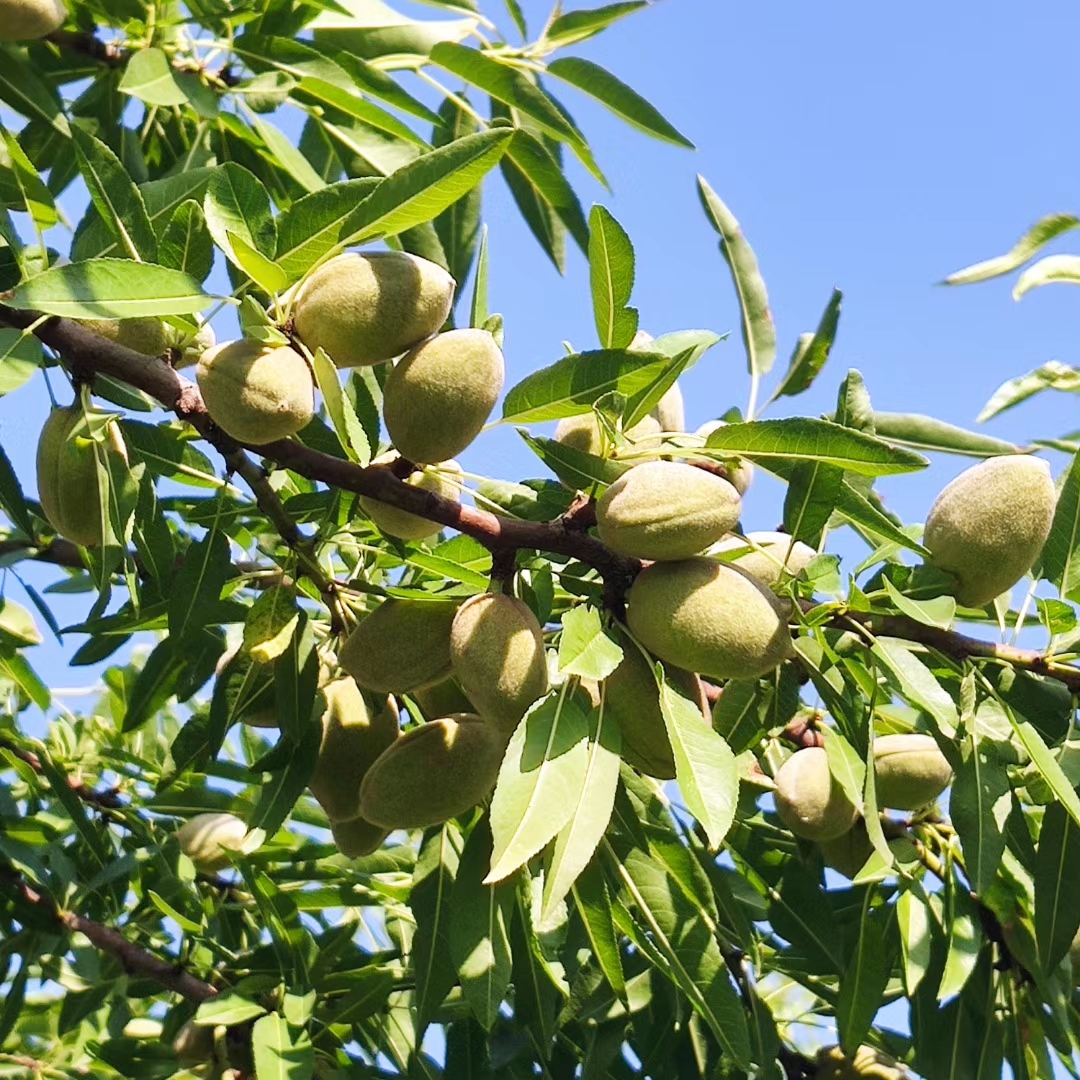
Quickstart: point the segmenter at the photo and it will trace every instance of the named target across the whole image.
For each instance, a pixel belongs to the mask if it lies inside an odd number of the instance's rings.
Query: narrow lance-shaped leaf
[[[1071,214],[1053,214],[1040,219],[1026,232],[1008,253],[973,265],[949,275],[943,283],[947,285],[961,285],[987,280],[1016,270],[1030,259],[1044,245],[1064,233],[1080,225],[1080,218]]]
[[[1062,599],[1075,601],[1080,600],[1080,454],[1070,462],[1060,487],[1053,522],[1041,555],[1041,576],[1057,586]]]
[[[1013,443],[980,433],[967,430],[921,414],[900,414],[874,411],[874,431],[879,436],[923,451],[938,451],[982,458],[1018,452],[1019,448]]]
[[[827,361],[837,332],[841,310],[842,294],[839,289],[834,289],[814,333],[801,335],[782,381],[773,394],[771,400],[775,400],[781,396],[796,396],[809,388]]]
[[[1051,803],[1045,810],[1040,834],[1034,874],[1035,903],[1034,924],[1039,957],[1044,970],[1051,973],[1068,952],[1080,926],[1080,828],[1060,803]]]
[[[601,346],[606,349],[626,348],[632,341],[638,326],[637,310],[628,306],[634,283],[634,252],[629,237],[616,220],[603,206],[595,205],[590,213],[588,250],[594,317]]]
[[[494,841],[491,869],[484,882],[496,882],[506,877],[545,846],[568,821],[585,780],[589,761],[588,720],[576,696],[565,692],[565,686],[563,691],[555,692],[526,714],[511,738],[500,771],[491,805],[491,824]]]
[[[1045,257],[1023,272],[1013,290],[1013,299],[1018,300],[1032,289],[1053,283],[1080,284],[1080,255],[1060,254]]]
[[[1073,393],[1080,391],[1080,370],[1056,361],[1050,361],[1025,374],[1006,381],[993,394],[976,419],[982,423],[1047,389]]]
[[[776,347],[776,331],[769,305],[766,287],[755,256],[735,217],[701,175],[698,176],[698,189],[702,204],[710,221],[721,238],[721,251],[730,269],[740,304],[743,336],[747,353],[749,373],[755,377],[760,377],[768,373],[775,359]]]
[[[1011,810],[1010,786],[1005,764],[1000,761],[995,752],[996,743],[979,738],[977,734],[968,734],[960,748],[961,760],[950,796],[950,813],[963,850],[967,875],[974,892],[981,896],[991,888],[1006,847],[1005,823]]]
[[[837,1025],[841,1044],[846,1052],[852,1055],[864,1041],[883,999],[890,975],[890,964],[886,946],[886,928],[879,914],[870,906],[875,890],[871,885],[866,891],[857,941],[851,953],[847,969],[841,980],[836,1009]]]

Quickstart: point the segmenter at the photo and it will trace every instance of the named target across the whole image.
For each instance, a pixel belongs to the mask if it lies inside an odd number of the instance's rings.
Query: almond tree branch
[[[603,575],[608,602],[617,607],[641,565],[639,561],[618,556],[581,527],[588,518],[586,508],[576,505],[566,517],[550,522],[529,522],[501,517],[405,483],[388,467],[360,465],[316,451],[292,439],[249,448],[264,457],[311,480],[369,497],[471,536],[493,553],[507,550],[530,549],[577,559]],[[197,386],[159,358],[152,358],[100,337],[74,320],[53,317],[42,321],[40,313],[0,306],[0,323],[20,329],[31,328],[40,340],[62,356],[75,374],[90,379],[97,373],[109,375],[144,391],[191,425],[227,458],[242,447],[214,425],[206,410]],[[1040,652],[987,642],[952,631],[927,626],[905,616],[852,612],[838,613],[838,625],[850,626],[853,620],[875,635],[893,636],[928,645],[953,658],[995,659],[1059,681],[1080,694],[1080,668],[1051,660]]]
[[[48,40],[61,47],[84,55],[96,61],[111,67],[119,66],[125,62],[131,51],[112,43],[103,41],[92,32],[72,31],[60,29],[47,35]]]
[[[81,800],[105,810],[118,809],[125,805],[119,796],[119,789],[115,787],[100,789],[92,788],[71,776],[65,776],[68,786]],[[0,734],[0,748],[5,749],[15,757],[26,764],[36,773],[40,775],[44,773],[39,756],[32,751],[24,749],[6,737]]]
[[[218,992],[216,988],[185,971],[179,964],[161,958],[131,942],[115,929],[72,912],[64,911],[57,907],[53,900],[8,868],[0,868],[0,880],[24,901],[48,913],[66,931],[83,933],[97,949],[116,957],[126,972],[152,979],[164,988],[177,993],[192,1002],[200,1003],[216,996]]]

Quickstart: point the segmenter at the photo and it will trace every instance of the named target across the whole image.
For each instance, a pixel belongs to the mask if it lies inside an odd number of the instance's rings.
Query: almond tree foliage
[[[1065,471],[1050,532],[1024,601],[959,606],[952,574],[925,564],[920,525],[898,521],[874,492],[876,478],[924,468],[923,450],[985,459],[1046,447],[1075,454],[1071,438],[1018,446],[926,417],[875,412],[859,371],[845,374],[830,417],[765,416],[819,379],[839,326],[840,292],[775,373],[776,333],[757,261],[732,213],[703,179],[697,191],[741,304],[751,403],[700,434],[636,429],[689,366],[708,362],[718,333],[678,329],[636,348],[632,242],[604,207],[585,214],[563,164],[604,177],[569,109],[583,92],[647,135],[688,147],[685,137],[623,81],[579,53],[591,37],[648,5],[639,0],[562,13],[531,27],[518,0],[483,14],[472,0],[430,0],[439,17],[417,22],[377,0],[203,0],[72,2],[64,25],[39,41],[0,44],[0,97],[8,108],[0,173],[0,393],[24,392],[46,380],[62,406],[75,399],[97,466],[101,542],[83,548],[54,533],[31,485],[0,451],[4,599],[0,603],[0,1066],[7,1075],[165,1077],[586,1077],[969,1077],[1078,1075],[1071,946],[1080,926],[1080,768],[1075,739],[1080,471]],[[459,477],[467,501],[421,489],[381,462],[384,364],[344,371],[309,352],[321,411],[297,436],[251,449],[216,427],[183,366],[233,307],[248,338],[289,343],[294,287],[339,251],[377,243],[445,266],[459,285],[450,325],[503,332],[489,306],[481,189],[497,167],[542,250],[561,269],[569,241],[588,258],[598,338],[510,388],[495,419],[515,426],[537,458],[537,479]],[[461,601],[489,590],[518,596],[543,626],[551,687],[512,732],[491,797],[443,825],[392,834],[370,855],[342,854],[311,791],[328,699],[320,687],[350,632],[388,599]],[[816,552],[796,574],[776,573],[794,643],[789,658],[761,678],[704,679],[709,725],[669,669],[647,663],[676,774],[670,784],[632,768],[602,686],[638,645],[625,628],[627,592],[642,566],[596,536],[596,499],[633,466],[664,457],[732,478],[748,464],[785,482],[784,530]],[[774,777],[794,753],[824,745],[830,785],[859,813],[859,840],[845,861],[793,833],[773,810]],[[903,813],[881,808],[874,739],[912,733],[932,736],[956,778],[947,798]],[[101,698],[61,708],[33,666],[43,634],[63,635],[73,667],[106,664]],[[183,823],[208,810],[235,814],[246,833],[217,870],[196,867],[176,838]],[[359,497],[444,525],[433,540],[395,540],[376,528]],[[99,320],[163,319],[169,344],[153,357],[109,338]],[[599,454],[545,436],[537,424],[586,415],[602,434]],[[49,609],[51,593],[85,593],[85,618],[62,628]],[[441,718],[439,707],[405,693],[396,702],[408,731]],[[80,183],[90,197],[69,237],[58,197]],[[835,532],[866,546],[853,566],[824,551]],[[23,576],[27,560],[56,567],[56,581],[39,593]],[[229,297],[206,284],[215,264],[228,270]],[[1019,267],[1038,242],[980,275]],[[1002,644],[1024,625],[1037,649]],[[271,709],[278,731],[249,722]]]

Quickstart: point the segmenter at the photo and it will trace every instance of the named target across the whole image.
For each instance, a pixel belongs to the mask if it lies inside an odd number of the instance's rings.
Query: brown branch
[[[129,57],[131,51],[113,43],[103,41],[92,32],[72,31],[60,29],[47,35],[47,40],[62,48],[82,54],[93,60],[111,67],[122,65]]]
[[[493,552],[502,549],[535,549],[576,559],[600,571],[616,600],[640,567],[639,561],[616,555],[596,539],[565,521],[531,522],[505,518],[405,483],[387,468],[361,466],[312,449],[293,439],[250,448],[264,457],[311,480],[363,495],[469,535]],[[38,339],[63,356],[76,376],[91,379],[96,373],[107,374],[145,392],[191,424],[226,457],[240,446],[217,428],[207,413],[197,386],[161,359],[148,357],[105,339],[72,320],[53,317],[34,326],[43,317],[38,313],[0,306],[0,322],[23,330],[32,326]]]
[[[119,787],[99,789],[91,788],[65,773],[65,778],[69,788],[82,800],[103,809],[110,810],[122,808],[124,804],[119,795]],[[12,755],[26,764],[37,774],[42,775],[44,771],[39,756],[32,751],[23,749],[7,738],[0,736],[0,748],[7,749]]]
[[[39,544],[29,539],[8,539],[0,542],[0,558],[12,554],[26,552],[29,559],[56,565],[71,569],[85,570],[86,566],[76,545],[70,541],[58,537],[43,544]]]
[[[174,991],[190,1001],[200,1003],[216,996],[218,992],[214,987],[185,971],[178,963],[165,960],[129,941],[117,930],[74,913],[61,910],[52,899],[32,886],[19,875],[6,868],[0,868],[0,874],[21,896],[25,901],[49,913],[59,924],[70,932],[83,933],[96,948],[115,957],[127,973],[149,978],[168,990]]]

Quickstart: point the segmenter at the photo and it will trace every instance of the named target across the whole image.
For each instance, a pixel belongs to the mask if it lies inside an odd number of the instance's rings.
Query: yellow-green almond
[[[988,459],[964,471],[940,492],[925,522],[923,543],[931,551],[930,564],[957,575],[956,598],[964,605],[981,607],[1008,590],[1027,573],[1041,552],[1055,515],[1056,493],[1047,462],[1028,455],[1008,455]]]
[[[238,441],[253,445],[262,445],[291,436],[306,427],[314,415],[314,379],[306,360],[289,346],[269,346],[253,340],[242,339],[216,346],[203,353],[197,365],[196,377],[206,408],[215,424]]]
[[[860,818],[852,828],[838,837],[821,843],[820,847],[825,865],[852,880],[864,866],[874,851],[873,845],[869,837],[864,821]]]
[[[363,688],[384,693],[408,693],[446,678],[451,671],[450,632],[458,606],[457,601],[400,599],[392,598],[386,600],[358,625],[339,652],[339,663]]]
[[[393,359],[438,332],[450,315],[455,289],[454,279],[439,265],[405,252],[386,251],[340,254],[319,267],[298,289],[293,310],[296,334],[313,353],[321,346],[339,368],[369,365]]]
[[[659,690],[650,664],[634,644],[620,635],[620,643],[623,649],[623,660],[604,683],[604,709],[616,718],[621,735],[623,760],[640,772],[658,779],[673,779],[676,774],[674,758],[660,704]],[[664,672],[677,691],[701,707],[703,699],[702,685],[696,675],[668,665]],[[706,723],[704,711],[701,720]]]
[[[867,1045],[861,1045],[851,1057],[839,1046],[822,1048],[817,1054],[815,1080],[907,1080],[910,1075],[906,1069],[891,1057]]]
[[[327,705],[322,717],[323,737],[314,772],[309,781],[309,787],[331,821],[348,821],[360,815],[360,786],[365,774],[375,760],[399,737],[398,709],[391,697],[367,701],[352,678],[344,677],[330,682],[321,690]]]
[[[188,856],[200,872],[210,873],[230,865],[230,854],[239,851],[248,832],[246,824],[234,815],[223,812],[197,814],[179,828],[176,835],[181,851]]]
[[[83,327],[109,340],[140,353],[151,356],[160,356],[169,348],[170,340],[168,329],[161,319],[150,317],[137,317],[123,320],[85,320],[80,323]]]
[[[554,434],[554,439],[561,444],[580,451],[602,457],[610,447],[605,447],[605,438],[595,411],[560,419]],[[654,415],[648,415],[623,433],[632,442],[647,438],[661,431],[660,423]]]
[[[420,828],[442,823],[471,809],[489,793],[496,780],[507,741],[495,726],[475,715],[459,714],[430,722],[411,729],[380,757],[368,771],[361,787],[361,813],[368,821],[386,828]]]
[[[596,505],[597,530],[600,540],[617,553],[631,557],[659,561],[686,559],[704,550],[727,533],[738,523],[741,505],[737,490],[725,480],[709,472],[680,462],[658,460],[647,462],[630,469],[609,486]]]
[[[173,1041],[173,1049],[180,1064],[186,1068],[207,1064],[212,1060],[214,1052],[214,1029],[210,1026],[195,1024],[188,1020],[178,1031]]]
[[[102,538],[102,521],[98,474],[98,453],[94,442],[85,431],[83,410],[77,405],[53,409],[40,432],[36,460],[39,501],[46,518],[57,533],[77,544],[88,547],[100,545]],[[126,448],[118,424],[111,422],[106,425],[106,445],[127,460]]]
[[[0,5],[0,40],[9,41],[20,41],[40,39],[60,28],[67,19],[67,10],[62,0],[1,0]]]
[[[442,525],[366,496],[360,496],[359,501],[363,510],[383,534],[401,539],[417,541],[427,539],[437,535],[442,530]],[[405,481],[408,485],[431,492],[445,499],[460,502],[462,469],[456,461],[450,460],[411,473]],[[400,456],[392,453],[380,456],[372,464],[390,464]]]
[[[442,333],[416,347],[395,364],[384,386],[383,409],[387,431],[395,447],[405,458],[419,464],[433,464],[454,458],[470,445],[482,429],[501,391],[505,375],[504,356],[489,331],[477,329],[462,329]]]
[[[745,538],[737,536],[728,537],[720,541],[710,549],[710,554],[718,555],[731,551],[742,551],[729,562],[747,572],[769,588],[775,587],[785,575],[797,576],[817,554],[810,546],[783,533],[770,531],[758,531],[745,534]]]
[[[775,775],[774,799],[777,813],[786,826],[796,835],[819,842],[834,840],[850,830],[857,820],[858,812],[829,768],[827,753],[823,747],[810,747],[796,751],[780,768]]]
[[[716,678],[754,678],[774,669],[791,654],[792,645],[783,608],[777,598],[747,573],[704,556],[681,561],[652,563],[637,576],[629,592],[628,624],[633,635],[655,656],[680,668]]]
[[[389,834],[390,830],[372,824],[362,817],[357,817],[346,821],[331,822],[330,827],[333,840],[341,853],[349,858],[358,858],[372,853],[378,849]]]
[[[526,711],[549,688],[542,629],[531,609],[517,598],[503,594],[484,594],[468,599],[456,613],[451,630],[450,653],[454,676],[477,712],[497,725],[505,732],[512,731]]]
[[[899,810],[916,810],[937,798],[953,780],[953,770],[932,736],[920,734],[896,734],[877,737],[874,741],[874,759],[876,794],[878,806]]]

